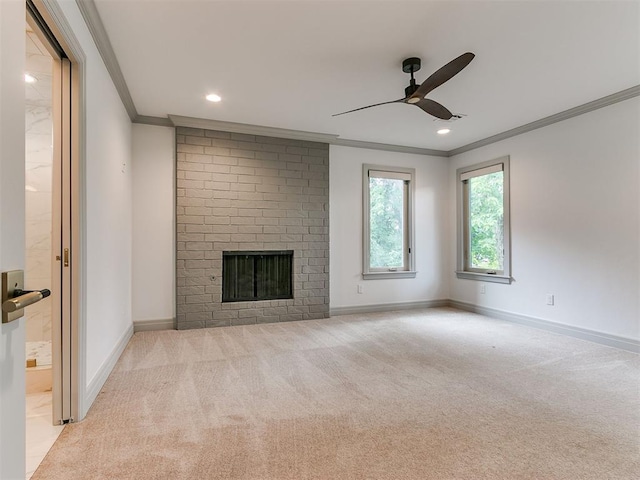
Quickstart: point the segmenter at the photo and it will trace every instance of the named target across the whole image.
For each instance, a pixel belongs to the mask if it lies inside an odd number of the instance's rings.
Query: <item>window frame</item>
[[[416,278],[415,263],[414,216],[415,181],[415,169],[402,167],[367,164],[363,164],[363,229],[363,263],[362,278],[366,280],[400,278]],[[410,180],[405,180],[405,192],[404,199],[405,221],[404,225],[405,233],[405,243],[403,247],[404,267],[396,269],[370,268],[370,195],[369,180],[371,171],[389,173],[389,177],[382,176],[379,178],[391,178],[408,175]]]
[[[512,282],[511,271],[511,246],[510,223],[510,158],[508,155],[496,159],[456,169],[457,199],[457,265],[456,274],[457,278],[487,282],[509,284]],[[472,268],[468,265],[469,257],[469,200],[467,184],[468,179],[489,174],[491,169],[501,165],[503,174],[503,244],[504,250],[502,271],[494,273],[487,269]],[[480,173],[483,169],[486,173]],[[477,176],[472,174],[478,172]]]

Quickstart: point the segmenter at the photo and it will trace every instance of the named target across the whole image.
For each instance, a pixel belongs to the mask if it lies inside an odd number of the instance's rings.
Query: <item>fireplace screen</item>
[[[285,299],[293,298],[292,282],[293,262],[293,251],[223,251],[223,275],[222,302],[255,301],[262,300]]]

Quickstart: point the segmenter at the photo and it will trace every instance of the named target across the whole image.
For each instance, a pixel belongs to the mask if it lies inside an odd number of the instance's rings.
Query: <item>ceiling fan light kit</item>
[[[472,52],[466,52],[439,69],[430,76],[421,84],[417,84],[413,74],[421,69],[421,61],[418,57],[413,57],[405,59],[402,64],[402,71],[411,75],[410,84],[405,89],[405,97],[400,99],[371,105],[333,115],[337,116],[377,106],[394,103],[403,103],[417,106],[427,113],[439,119],[448,120],[455,116],[448,109],[437,102],[426,98],[427,94],[453,77],[461,71],[472,61],[475,56]]]

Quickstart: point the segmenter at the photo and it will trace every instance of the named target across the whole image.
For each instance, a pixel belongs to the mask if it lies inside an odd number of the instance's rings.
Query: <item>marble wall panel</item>
[[[25,112],[25,123],[26,135],[25,142],[26,156],[25,160],[26,244],[25,288],[32,289],[49,288],[51,284],[51,240],[52,218],[53,127],[51,106],[43,105],[44,101],[27,101]],[[25,310],[27,342],[51,341],[51,299],[46,299]]]

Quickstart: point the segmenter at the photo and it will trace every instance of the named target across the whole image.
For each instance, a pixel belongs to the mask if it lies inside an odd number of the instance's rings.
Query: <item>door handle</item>
[[[50,296],[51,292],[47,289],[30,291],[24,290],[24,272],[21,270],[10,271],[2,272],[1,281],[2,323],[7,323],[18,319],[24,316],[24,308]]]
[[[51,291],[47,289],[28,291],[19,289],[15,289],[13,293],[14,297],[3,302],[2,307],[2,312],[11,313],[24,308],[37,302],[51,295]]]

